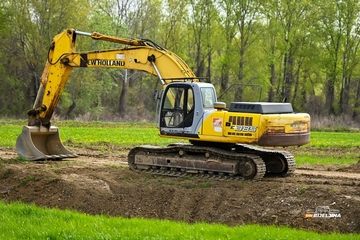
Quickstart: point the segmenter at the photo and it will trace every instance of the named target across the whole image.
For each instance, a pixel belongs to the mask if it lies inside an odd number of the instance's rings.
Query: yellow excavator
[[[158,118],[159,136],[164,137],[190,140],[188,144],[173,144],[164,147],[156,146],[139,146],[131,149],[128,155],[128,161],[130,169],[154,174],[178,176],[188,173],[209,176],[249,179],[261,179],[265,174],[283,176],[293,173],[296,167],[294,158],[290,153],[279,148],[269,148],[279,146],[300,146],[310,142],[310,116],[306,113],[294,113],[291,103],[247,102],[232,102],[228,108],[224,102],[218,102],[214,85],[201,81],[181,58],[150,40],[142,39],[129,39],[105,35],[95,32],[89,33],[71,29],[66,29],[54,37],[48,53],[48,58],[40,82],[40,87],[33,108],[28,111],[29,120],[16,142],[16,148],[19,156],[27,160],[46,160],[78,157],[65,147],[60,140],[58,128],[49,123],[73,67],[131,69],[143,71],[158,77],[163,86],[160,96]],[[108,50],[81,52],[76,52],[76,41],[79,36],[86,36],[96,40],[118,43],[126,47]]]

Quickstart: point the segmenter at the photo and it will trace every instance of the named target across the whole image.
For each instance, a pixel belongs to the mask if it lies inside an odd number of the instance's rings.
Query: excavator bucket
[[[22,132],[18,137],[16,143],[16,149],[20,157],[30,161],[37,160],[60,160],[64,158],[73,158],[78,156],[65,148],[60,139],[58,128],[53,126],[48,129],[44,127],[28,126],[24,126]]]

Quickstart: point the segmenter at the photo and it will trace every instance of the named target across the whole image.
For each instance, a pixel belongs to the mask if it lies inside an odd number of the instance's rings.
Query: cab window
[[[212,108],[214,107],[215,97],[214,89],[212,88],[201,88],[201,91],[203,103],[203,107],[206,108]]]

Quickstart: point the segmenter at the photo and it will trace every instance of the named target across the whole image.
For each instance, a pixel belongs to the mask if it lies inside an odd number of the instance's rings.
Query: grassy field
[[[91,216],[74,212],[64,211],[53,209],[43,209],[32,206],[14,203],[9,205],[0,201],[0,239],[237,239],[242,238],[255,239],[353,239],[360,238],[360,235],[320,234],[281,227],[264,227],[256,225],[249,225],[230,228],[222,225],[207,224],[201,223],[191,225],[183,223],[175,223],[170,221],[137,219],[111,218],[104,216]],[[179,142],[179,140],[161,138],[157,135],[157,129],[154,124],[142,123],[124,123],[82,122],[65,121],[63,122],[56,122],[52,124],[59,127],[62,140],[66,144],[74,147],[85,145],[107,146],[111,145],[128,148],[138,145],[146,144],[151,145],[165,145],[175,142]],[[311,142],[307,145],[297,149],[294,154],[298,164],[353,164],[359,160],[360,132],[312,132]],[[16,137],[21,133],[22,126],[27,124],[23,121],[8,121],[0,120],[0,147],[15,148]]]
[[[355,235],[327,234],[320,234],[313,232],[309,232],[282,227],[278,227],[274,226],[264,227],[257,225],[250,225],[235,227],[228,227],[223,225],[199,223],[195,224],[188,224],[181,222],[173,222],[165,220],[150,220],[134,218],[135,219],[118,218],[102,216],[92,216],[75,212],[40,208],[30,205],[15,203],[8,205],[0,201],[0,239],[14,240],[23,239],[31,240],[52,239],[130,239],[202,239],[206,240],[217,239],[325,239],[329,240],[348,239],[354,239]]]

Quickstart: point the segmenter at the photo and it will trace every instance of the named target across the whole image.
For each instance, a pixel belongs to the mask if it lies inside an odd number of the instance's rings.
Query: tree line
[[[360,68],[359,47],[360,39],[359,22],[360,4],[359,0],[178,0],[83,0],[69,1],[47,0],[5,0],[0,2],[0,102],[0,117],[25,117],[27,109],[31,108],[36,96],[40,78],[47,58],[47,51],[53,37],[64,29],[73,28],[87,32],[98,32],[113,36],[151,39],[161,46],[177,54],[188,64],[198,77],[202,77],[215,85],[219,95],[226,101],[287,101],[292,103],[295,110],[299,112],[307,112],[314,116],[346,116],[356,121],[360,118]],[[153,91],[161,86],[153,76],[134,71],[94,69],[74,69],[71,75],[56,112],[57,116],[68,119],[81,118],[91,120],[153,120],[157,103],[153,99]],[[94,41],[82,38],[76,47],[79,51],[108,49],[122,46],[113,43]]]

